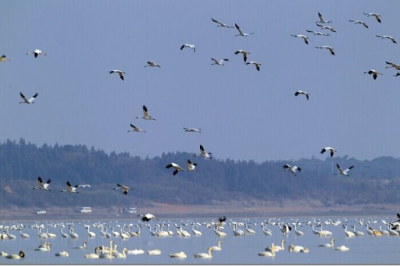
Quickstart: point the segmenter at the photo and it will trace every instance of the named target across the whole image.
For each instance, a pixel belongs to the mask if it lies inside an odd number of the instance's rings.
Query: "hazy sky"
[[[166,152],[199,152],[200,143],[218,159],[253,160],[260,162],[267,160],[286,160],[315,157],[323,159],[330,155],[318,153],[324,146],[337,148],[337,156],[348,156],[363,160],[386,155],[400,158],[400,77],[394,77],[395,69],[385,69],[387,61],[400,64],[400,30],[398,19],[400,1],[206,1],[89,1],[1,1],[0,21],[0,54],[4,54],[12,61],[0,63],[0,110],[1,114],[0,141],[24,139],[35,144],[82,144],[109,152],[128,152],[133,155],[154,157]],[[246,32],[255,32],[250,37],[234,37],[238,30],[216,27],[211,18],[232,25],[236,23]],[[249,51],[248,60],[262,63],[259,73],[253,65],[245,65],[241,55],[233,55],[238,48]],[[316,27],[319,11],[338,32],[334,33]],[[35,92],[40,93],[34,105],[20,104],[20,91],[30,98]],[[143,104],[157,121],[149,121],[134,118],[142,115]],[[336,56],[314,47],[328,44],[335,48]],[[374,18],[365,16],[362,12],[374,12],[382,15],[382,23],[378,23]],[[229,58],[224,67],[212,65],[211,57],[218,59]],[[383,73],[375,80],[362,72],[375,69]],[[48,54],[37,58],[25,53],[37,48]],[[112,68],[126,71],[124,82],[117,75],[108,73]],[[128,133],[130,123],[142,128],[147,133]],[[185,133],[182,127],[200,127],[203,133]],[[310,101],[303,96],[294,97],[296,89],[310,92]],[[309,38],[309,46],[299,38],[293,38],[290,34],[306,34]],[[390,40],[377,38],[376,34],[393,36],[399,43],[394,45]],[[183,43],[196,44],[196,53],[189,49],[179,50]],[[305,29],[327,32],[332,36],[314,36]],[[349,19],[362,20],[369,25],[369,29],[349,22]],[[157,62],[162,68],[143,67],[148,60]]]

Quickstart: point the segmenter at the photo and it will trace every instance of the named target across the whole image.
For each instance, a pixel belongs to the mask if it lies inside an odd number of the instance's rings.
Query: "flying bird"
[[[206,159],[212,159],[212,155],[211,157],[212,153],[210,152],[206,152],[203,146],[201,144],[200,146],[200,153],[199,155],[195,154],[194,157],[199,156],[201,156]]]
[[[217,60],[213,58],[210,59],[214,61],[215,62],[210,65],[217,65],[224,66],[224,61],[229,61],[229,59],[225,59]]]
[[[369,70],[364,72],[364,74],[368,74],[372,75],[371,74],[373,75],[373,79],[376,80],[378,76],[378,75],[382,75],[384,74],[380,73],[377,71],[373,69],[371,69]]]
[[[338,32],[333,28],[329,26],[324,26],[317,23],[316,25],[322,29],[326,29],[331,31],[332,32],[336,32],[334,33]]]
[[[146,67],[157,67],[161,68],[161,66],[160,65],[156,63],[151,61],[147,61],[147,65],[143,66]]]
[[[33,104],[35,100],[38,95],[38,93],[36,93],[29,99],[26,98],[22,92],[20,92],[20,96],[23,100],[24,101],[19,103]]]
[[[386,35],[380,36],[382,35],[376,35],[376,37],[378,37],[382,39],[389,39],[394,43],[396,44],[398,42],[391,36]]]
[[[117,73],[119,74],[121,80],[124,80],[124,74],[126,73],[120,70],[112,70],[108,72],[110,73],[108,74]]]
[[[292,35],[294,34],[290,35],[293,37],[302,38],[307,45],[308,45],[308,37],[304,35]]]
[[[362,13],[365,15],[369,17],[371,16],[375,17],[378,22],[381,23],[381,16],[379,14],[373,13]]]
[[[365,28],[369,28],[367,24],[364,22],[360,20],[349,20],[349,22],[354,22],[356,24],[360,24],[364,26]]]
[[[294,95],[297,96],[300,94],[305,95],[308,101],[309,99],[309,93],[308,93],[304,91],[299,90],[297,91],[296,91]]]
[[[333,55],[335,55],[334,48],[333,48],[330,46],[319,46],[321,47],[316,47],[314,48],[321,49],[325,49],[329,50],[329,52]]]
[[[315,22],[318,23],[330,23],[333,21],[326,21],[323,17],[319,11],[318,13],[319,21]]]
[[[301,169],[301,168],[297,166],[293,166],[293,167],[288,164],[284,164],[286,165],[283,165],[283,167],[285,171],[287,170],[294,174],[296,177],[296,172],[299,171],[300,173]]]
[[[246,65],[247,65],[251,64],[255,66],[258,71],[260,71],[260,69],[261,63],[260,63],[253,61],[249,61],[251,62],[247,62]]]
[[[144,104],[143,106],[143,117],[136,117],[136,119],[140,119],[141,118],[147,120],[157,120],[148,114],[148,110],[146,106]]]
[[[184,132],[190,132],[201,133],[201,129],[199,128],[188,128],[184,127],[182,128],[186,131]]]
[[[250,33],[244,33],[236,23],[235,24],[236,29],[239,31],[239,34],[235,35],[235,37],[237,36],[241,36],[246,37],[250,35],[254,34],[254,32]]]
[[[390,65],[385,68],[393,68],[397,70],[400,70],[400,65],[397,65],[397,64],[386,61],[386,64]]]
[[[175,175],[180,171],[185,171],[185,169],[181,168],[178,164],[171,162],[173,163],[168,164],[166,167],[167,169],[168,167],[168,169],[172,167],[173,168],[175,169],[173,173],[173,175]]]
[[[72,186],[69,181],[66,182],[67,186],[67,190],[61,190],[61,192],[80,193],[76,190],[80,187],[90,187],[90,185],[78,185]]]
[[[36,49],[32,52],[27,52],[26,55],[34,54],[35,59],[36,58],[40,55],[46,55],[46,53],[44,53],[40,50],[39,49]]]
[[[307,32],[312,33],[315,35],[324,36],[330,36],[330,34],[328,33],[317,32],[312,30],[308,30],[306,29]]]
[[[195,45],[193,44],[183,44],[180,48],[180,50],[182,50],[187,47],[188,48],[193,49],[193,52],[195,52]]]
[[[130,124],[130,125],[132,129],[127,131],[128,132],[147,132],[137,127],[132,124]]]
[[[197,171],[199,170],[195,170],[195,169],[197,165],[197,163],[192,163],[188,158],[187,163],[187,170],[190,171]]]
[[[244,50],[237,50],[234,54],[236,55],[240,53],[244,56],[243,57],[244,62],[248,61],[247,60],[247,55],[251,53]]]
[[[148,222],[152,219],[156,219],[158,220],[158,218],[156,218],[153,214],[147,213],[148,214],[143,215],[145,214],[139,214],[138,217],[143,217],[140,219],[144,222]]]
[[[117,187],[113,188],[114,190],[118,189],[122,189],[123,194],[127,195],[128,194],[128,190],[130,190],[130,188],[124,185],[118,184],[117,182]]]
[[[320,153],[322,154],[326,151],[329,151],[330,152],[330,156],[333,157],[334,153],[337,152],[334,148],[330,147],[326,147],[322,149]]]
[[[230,26],[224,23],[222,23],[212,18],[211,19],[212,21],[218,24],[217,27],[233,28],[235,27],[231,26]]]
[[[337,168],[339,172],[339,174],[347,176],[349,176],[348,172],[354,167],[353,165],[348,168],[344,170],[338,165],[340,164],[336,164]]]
[[[38,182],[39,186],[38,188],[34,187],[33,189],[39,189],[43,190],[50,191],[49,188],[49,184],[50,186],[51,179],[48,179],[46,183],[43,182],[40,176],[38,178]]]

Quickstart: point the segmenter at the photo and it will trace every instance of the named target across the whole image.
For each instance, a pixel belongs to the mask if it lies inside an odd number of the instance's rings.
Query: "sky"
[[[400,32],[398,21],[399,1],[288,1],[214,1],[210,0],[178,1],[69,0],[63,1],[38,0],[0,1],[0,6],[3,11],[0,21],[0,52],[12,61],[0,62],[0,122],[0,141],[24,139],[35,144],[84,145],[109,152],[128,152],[133,156],[152,157],[171,152],[199,153],[200,144],[217,159],[250,160],[261,162],[269,160],[294,160],[313,157],[324,159],[330,154],[319,154],[322,148],[329,146],[337,150],[336,156],[348,156],[361,160],[370,160],[382,156],[400,157],[400,77],[393,77],[398,71],[387,67],[385,61],[400,64]],[[244,32],[255,32],[247,37],[236,36],[238,30],[218,27],[211,18],[230,25],[238,24]],[[233,54],[238,49],[249,50],[248,60],[262,63],[260,72],[252,65],[245,65],[242,56]],[[317,28],[318,12],[333,23],[326,24],[336,29],[336,33]],[[19,104],[21,91],[28,98],[38,92],[38,96],[34,104]],[[156,121],[141,120],[143,104],[147,106],[149,113]],[[324,45],[334,46],[336,56],[314,47]],[[376,80],[363,72],[373,68],[382,73]],[[126,72],[124,82],[115,74],[107,73],[115,68]],[[211,65],[211,58],[228,59],[224,66]],[[183,127],[201,127],[202,133],[185,133]],[[364,16],[363,12],[381,14],[382,23],[378,23],[375,18]],[[47,55],[36,58],[26,52],[41,49]],[[146,131],[146,133],[128,132],[131,123]],[[305,29],[330,33],[331,36],[314,36]],[[291,34],[303,34],[309,37],[309,45],[299,38],[293,38]],[[348,19],[361,20],[367,23],[369,28],[350,23]],[[389,35],[399,40],[397,44],[374,35]],[[183,43],[195,44],[197,50],[179,49]],[[303,95],[293,96],[298,89],[310,93],[309,101]],[[144,67],[149,60],[159,64],[161,68]]]

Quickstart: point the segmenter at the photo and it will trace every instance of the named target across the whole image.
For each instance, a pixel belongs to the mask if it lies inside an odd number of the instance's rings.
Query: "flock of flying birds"
[[[186,168],[181,167],[180,165],[174,162],[169,163],[166,167],[167,169],[174,168],[173,175],[177,174],[181,171],[197,171],[197,164],[188,159],[186,163]],[[237,30],[235,37],[248,37],[254,34],[254,32],[244,32],[237,23],[233,26],[221,22],[212,18],[212,22],[216,23],[217,27],[228,28],[233,28]],[[319,11],[318,13],[319,20],[314,23],[322,30],[326,30],[333,33],[338,33],[333,27],[327,25],[333,22],[325,19]],[[245,65],[254,65],[258,72],[261,68],[261,63],[254,61],[247,61],[250,52],[240,49],[234,52],[235,55],[242,54]],[[83,187],[90,187],[89,184],[72,186],[67,180],[67,189],[61,192],[79,193],[78,188]],[[34,103],[39,94],[35,93],[32,97],[28,98],[20,91],[20,96],[23,100],[19,103],[30,104]],[[282,167],[296,176],[296,172],[301,172],[301,167],[286,164]],[[143,116],[136,117],[136,119],[153,120],[157,120],[149,115],[148,108],[143,104]],[[206,151],[202,145],[200,145],[200,153],[194,156],[200,156],[206,159],[212,159],[212,153]],[[51,179],[44,183],[40,176],[38,180],[39,187],[34,189],[39,189],[49,191],[49,187]],[[211,58],[212,65],[223,66],[225,62],[230,60],[226,58],[220,59]],[[350,170],[355,166],[351,166],[347,169],[343,169],[337,164],[338,174],[348,176]],[[114,189],[121,189],[122,193],[126,195],[131,188],[127,186],[118,183]],[[115,69],[109,71],[109,74],[118,74],[121,80],[124,81],[125,71]],[[25,54],[29,55],[33,54],[36,59],[47,54],[38,49]],[[327,150],[332,158],[336,151],[333,147],[323,147],[320,153],[324,154]],[[307,32],[319,36],[331,36],[330,33],[311,30],[306,29]],[[180,50],[189,49],[196,51],[196,46],[193,44],[185,43],[180,46]],[[363,74],[371,74],[374,79],[383,74],[373,69],[369,69]],[[362,13],[368,17],[374,17],[378,23],[381,23],[381,15],[374,13]],[[130,130],[127,132],[140,132],[145,133],[146,131],[130,123]],[[306,35],[300,34],[295,35],[291,33],[291,36],[302,39],[308,45],[310,40]],[[331,55],[335,55],[335,51],[333,47],[329,46],[317,46],[316,49],[325,49],[329,51]],[[397,44],[397,42],[392,36],[384,35],[376,35],[378,38],[390,40],[392,43]],[[197,133],[201,133],[201,128],[188,128],[184,127],[184,132]],[[396,70],[400,70],[400,65],[386,61],[387,68],[392,68]],[[160,64],[148,60],[144,67],[156,67],[161,68]],[[361,25],[368,29],[369,27],[364,21],[358,20],[348,20],[352,23]],[[293,95],[305,95],[306,99],[309,100],[309,93],[299,90]],[[4,55],[0,57],[0,62],[11,61]],[[400,72],[394,75],[399,76]]]

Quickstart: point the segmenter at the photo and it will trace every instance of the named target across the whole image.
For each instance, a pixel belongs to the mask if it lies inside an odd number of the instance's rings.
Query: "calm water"
[[[223,238],[218,237],[212,229],[202,225],[196,229],[202,232],[202,236],[194,236],[189,225],[183,228],[193,236],[187,238],[177,236],[174,223],[181,224],[181,220],[168,220],[174,233],[173,237],[160,238],[151,235],[148,228],[143,227],[140,236],[126,240],[119,238],[111,238],[117,246],[120,253],[125,246],[128,250],[143,249],[145,253],[138,255],[127,255],[127,258],[101,259],[85,259],[84,254],[93,253],[95,247],[100,245],[109,246],[110,240],[102,236],[98,228],[91,226],[90,230],[96,233],[96,238],[88,238],[88,234],[83,225],[98,222],[109,224],[112,226],[132,223],[137,225],[138,221],[74,221],[74,229],[79,235],[79,239],[62,238],[60,234],[60,227],[54,228],[46,225],[51,222],[38,222],[45,224],[51,233],[57,234],[56,239],[39,239],[36,229],[28,228],[32,223],[24,223],[25,227],[22,231],[29,234],[31,238],[25,239],[21,238],[18,231],[11,230],[10,232],[18,237],[14,240],[8,240],[0,241],[0,250],[12,255],[22,249],[26,255],[23,260],[11,260],[0,257],[1,264],[161,264],[400,264],[400,237],[385,236],[379,237],[368,235],[364,226],[360,226],[357,221],[350,217],[331,217],[335,222],[338,218],[343,223],[347,218],[348,230],[352,230],[349,225],[355,224],[358,230],[365,232],[364,236],[352,238],[347,238],[341,223],[339,226],[327,225],[322,228],[332,232],[335,239],[335,246],[346,245],[351,250],[343,252],[328,248],[317,247],[320,244],[329,243],[330,237],[320,237],[312,233],[311,226],[306,225],[306,221],[313,221],[313,219],[262,218],[246,220],[241,218],[231,219],[236,222],[251,222],[250,227],[256,231],[256,235],[234,236],[232,227],[226,224],[223,230],[228,235]],[[290,236],[283,236],[278,225],[267,225],[273,232],[272,236],[267,236],[262,232],[261,223],[266,220],[289,222],[301,222],[302,226],[296,228],[304,232],[304,236],[297,236],[292,229]],[[264,248],[272,244],[279,245],[282,239],[286,239],[285,250],[277,252],[274,258],[257,256]],[[194,258],[193,253],[206,252],[208,247],[217,245],[218,240],[222,240],[222,250],[213,252],[212,259],[200,259]],[[310,249],[310,253],[303,253],[287,252],[290,244],[300,245]],[[386,229],[381,220],[393,221],[392,219],[383,217],[371,217],[378,222],[369,224],[375,229],[379,229],[379,225]],[[52,246],[49,252],[34,251],[41,243],[50,242]],[[187,259],[176,259],[168,257],[170,253],[174,253],[184,251],[187,255]],[[146,250],[161,249],[161,255],[147,255]],[[189,224],[193,221],[201,223],[213,221],[211,219],[183,220]],[[69,253],[69,257],[56,257],[55,253],[65,250]],[[83,241],[88,241],[87,250],[74,249],[74,247],[83,245]],[[2,225],[12,225],[12,222],[3,222]],[[153,228],[158,221],[151,221]],[[325,216],[321,221],[329,220]],[[68,233],[67,226],[63,231]],[[244,231],[245,227],[238,227]],[[132,227],[133,231],[138,228]],[[107,232],[111,232],[110,227]],[[231,222],[228,218],[227,223]]]

